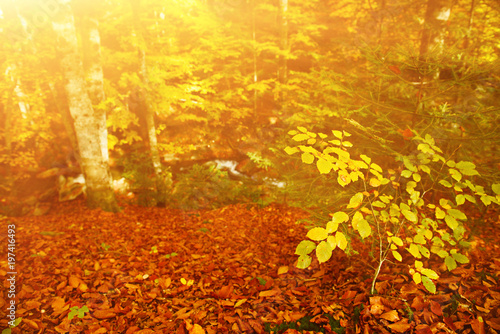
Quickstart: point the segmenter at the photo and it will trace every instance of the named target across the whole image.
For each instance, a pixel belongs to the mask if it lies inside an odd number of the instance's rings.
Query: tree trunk
[[[82,17],[82,28],[81,30],[84,60],[83,60],[85,72],[87,80],[87,85],[90,98],[94,107],[94,110],[98,124],[102,154],[106,164],[109,160],[106,119],[106,112],[102,105],[98,105],[105,100],[103,72],[101,62],[101,55],[100,36],[98,28],[98,20],[90,14]]]
[[[433,59],[436,59],[443,54],[446,29],[446,24],[450,16],[451,10],[451,0],[428,0],[424,26],[420,47],[420,60],[424,62],[428,62]]]
[[[56,17],[52,24],[58,39],[57,44],[61,59],[61,66],[65,81],[65,90],[68,97],[69,110],[73,118],[82,166],[87,188],[87,205],[91,208],[99,207],[106,211],[119,211],[111,185],[107,166],[102,155],[99,132],[95,114],[88,93],[84,75],[82,59],[78,50],[78,45],[73,16],[71,9],[67,1],[60,1],[60,16]]]
[[[278,80],[280,84],[286,84],[287,80],[287,60],[286,53],[288,49],[288,22],[287,18],[288,4],[288,0],[279,0],[279,14],[278,18],[280,35],[279,37],[280,45],[280,53],[278,63]]]
[[[152,106],[149,94],[149,81],[147,72],[146,49],[145,40],[142,31],[142,27],[140,21],[140,0],[130,0],[132,5],[134,24],[134,28],[137,40],[139,59],[139,70],[142,81],[142,86],[141,95],[144,100],[146,127],[147,125],[147,131],[152,163],[156,178],[157,206],[166,206],[167,186],[169,180],[163,175],[157,140],[154,116],[155,112]]]

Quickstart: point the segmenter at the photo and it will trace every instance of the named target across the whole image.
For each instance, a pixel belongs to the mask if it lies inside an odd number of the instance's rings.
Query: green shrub
[[[493,184],[491,188],[495,196],[488,194],[483,187],[474,183],[474,176],[479,174],[472,162],[464,161],[456,162],[449,158],[444,158],[440,149],[430,135],[421,136],[415,133],[412,139],[417,145],[415,153],[400,157],[402,163],[401,180],[393,170],[386,173],[368,156],[361,154],[359,159],[352,158],[348,150],[354,145],[346,139],[351,135],[344,131],[332,131],[334,138],[330,140],[326,134],[309,132],[304,127],[298,127],[298,131],[294,130],[289,132],[293,140],[304,144],[284,149],[289,154],[301,153],[302,162],[310,165],[314,163],[320,174],[334,174],[339,185],[343,187],[353,184],[354,190],[344,208],[330,214],[332,218],[324,227],[313,227],[307,234],[308,240],[304,240],[296,247],[296,253],[299,257],[297,267],[306,269],[312,262],[311,254],[314,250],[319,262],[325,262],[330,259],[335,248],[339,248],[349,254],[352,250],[354,237],[371,241],[377,255],[378,264],[373,277],[371,293],[375,293],[375,283],[382,266],[391,257],[398,261],[403,261],[401,251],[406,250],[415,260],[410,272],[415,283],[422,283],[428,291],[434,293],[436,289],[433,281],[440,277],[435,271],[424,267],[423,259],[435,256],[441,257],[449,270],[456,269],[457,263],[465,263],[469,261],[466,255],[468,244],[464,239],[466,214],[458,208],[467,201],[475,204],[477,197],[483,205],[500,204],[500,184]],[[430,203],[428,193],[439,188],[453,190],[453,198],[436,198]]]
[[[121,161],[120,164],[123,168],[123,172],[122,176],[130,182],[131,191],[137,195],[137,204],[143,206],[153,206],[165,201],[165,194],[159,194],[157,186],[157,181],[150,154],[134,152]],[[166,168],[162,173],[165,180],[171,179],[171,173]]]
[[[177,175],[177,180],[172,194],[171,205],[185,209],[214,208],[229,204],[236,203],[240,200],[251,197],[251,193],[243,182],[231,180],[227,172],[217,169],[216,165],[201,165],[195,164],[185,173]]]

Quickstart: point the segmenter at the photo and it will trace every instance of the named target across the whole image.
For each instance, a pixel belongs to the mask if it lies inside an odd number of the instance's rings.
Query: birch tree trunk
[[[82,37],[83,53],[84,58],[83,61],[87,82],[88,92],[93,105],[96,118],[98,124],[101,148],[104,160],[107,164],[109,160],[106,119],[106,112],[99,104],[105,100],[103,72],[101,62],[101,53],[100,36],[98,28],[98,20],[89,13],[82,18],[81,33]]]
[[[61,10],[58,16],[54,18],[52,25],[58,39],[57,42],[61,65],[65,81],[65,89],[68,99],[69,108],[74,124],[82,166],[87,188],[87,205],[91,208],[99,207],[106,211],[119,211],[111,185],[107,166],[102,154],[100,141],[99,130],[91,101],[88,94],[85,79],[82,60],[79,51],[73,15],[68,0],[59,2]]]

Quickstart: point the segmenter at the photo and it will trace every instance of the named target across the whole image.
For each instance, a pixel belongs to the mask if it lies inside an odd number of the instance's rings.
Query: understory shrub
[[[194,164],[187,172],[176,175],[176,179],[170,201],[170,205],[184,209],[215,208],[226,205],[249,200],[256,201],[260,196],[259,189],[254,187],[249,183],[231,179],[226,171],[218,169],[216,165],[202,165]]]
[[[313,250],[320,263],[328,261],[337,247],[348,254],[355,254],[353,239],[358,238],[371,245],[377,262],[370,293],[375,294],[375,283],[383,264],[389,260],[403,261],[402,251],[407,251],[415,260],[409,271],[415,284],[422,283],[429,292],[436,293],[434,281],[440,277],[437,272],[424,266],[424,262],[432,256],[442,258],[448,270],[456,269],[458,263],[468,263],[467,250],[470,244],[465,239],[465,226],[469,217],[459,208],[467,202],[486,206],[500,203],[500,184],[491,184],[492,195],[475,181],[479,174],[474,163],[467,161],[456,162],[450,157],[444,157],[441,150],[429,134],[422,137],[414,131],[412,139],[417,149],[411,153],[397,158],[401,162],[400,171],[397,167],[385,171],[367,155],[361,154],[356,160],[348,151],[354,146],[348,139],[351,135],[345,131],[332,130],[333,138],[323,133],[313,133],[302,127],[289,132],[293,140],[302,144],[284,149],[290,155],[300,153],[302,162],[310,165],[315,164],[319,174],[336,177],[337,184],[351,190],[347,203],[340,209],[330,213],[331,218],[324,227],[314,227],[308,231],[307,238],[298,245],[295,253],[299,256],[297,266],[304,269],[311,264]],[[453,195],[447,197],[446,192]]]

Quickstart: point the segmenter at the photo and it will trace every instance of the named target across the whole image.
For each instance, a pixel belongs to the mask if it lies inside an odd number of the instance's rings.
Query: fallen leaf
[[[389,321],[394,322],[399,321],[400,319],[398,314],[396,310],[392,310],[388,312],[386,312],[380,315],[380,317]]]
[[[288,266],[280,266],[278,269],[278,275],[284,274],[288,272],[289,268]]]
[[[484,322],[482,318],[483,317],[478,317],[478,318],[471,321],[471,326],[475,334],[485,334]]]
[[[194,324],[192,328],[189,330],[189,334],[205,334],[205,330],[199,325],[198,324]]]
[[[114,317],[117,315],[110,309],[106,309],[104,310],[96,310],[92,313],[93,317],[94,317],[101,320],[104,319],[109,319]]]
[[[407,331],[412,327],[410,326],[412,325],[408,324],[408,319],[405,318],[400,321],[396,323],[392,324],[389,324],[388,327],[392,329],[394,331],[399,333],[403,333]]]

